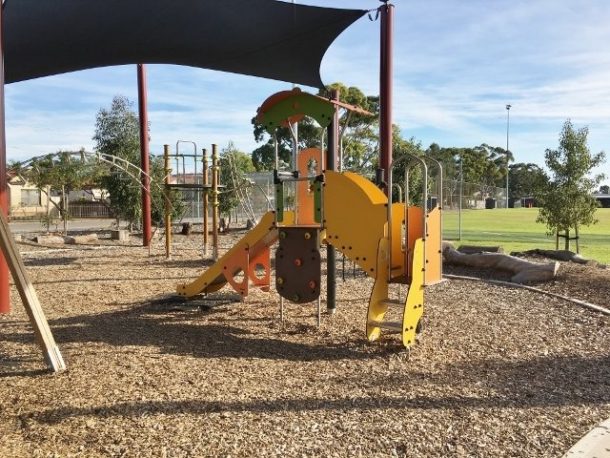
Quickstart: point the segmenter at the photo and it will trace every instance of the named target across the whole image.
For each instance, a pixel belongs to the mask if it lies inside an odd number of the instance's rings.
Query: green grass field
[[[507,253],[511,251],[521,251],[535,248],[550,249],[555,249],[555,237],[546,235],[546,226],[535,221],[539,211],[535,208],[531,209],[519,208],[516,209],[470,210],[462,210],[462,238],[458,242],[458,212],[444,210],[443,229],[444,239],[452,241],[456,244],[502,246]],[[600,208],[596,213],[596,217],[599,221],[596,225],[581,228],[580,241],[580,253],[585,257],[591,258],[603,263],[610,263],[610,208]],[[560,238],[560,249],[563,249],[563,240]],[[575,252],[575,245],[573,240],[571,248]]]

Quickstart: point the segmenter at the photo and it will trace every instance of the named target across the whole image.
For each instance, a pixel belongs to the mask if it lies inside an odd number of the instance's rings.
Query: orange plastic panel
[[[423,209],[420,207],[412,206],[408,207],[407,214],[406,228],[407,232],[407,244],[406,242],[407,251],[406,255],[407,259],[406,263],[409,276],[412,276],[413,254],[416,240],[423,237],[424,232],[423,213]]]
[[[299,181],[297,184],[297,219],[296,223],[300,225],[311,225],[316,224],[314,217],[314,194],[310,187],[310,181]],[[316,162],[316,175],[321,174],[322,168],[322,151],[317,148],[309,148],[299,152],[297,159],[297,168],[301,177],[307,177],[309,174],[309,164],[312,160]]]
[[[442,277],[442,263],[441,218],[441,209],[436,207],[428,213],[427,220],[427,229],[425,249],[426,255],[426,269],[425,284],[435,283],[441,281]]]
[[[392,208],[391,243],[392,277],[394,277],[407,273],[404,267],[405,265],[405,252],[403,248],[405,240],[405,235],[403,232],[403,224],[405,216],[404,212],[405,204],[403,203],[393,203]]]
[[[236,292],[238,292],[243,297],[247,296],[248,292],[248,275],[247,275],[249,263],[249,254],[247,249],[243,249],[237,251],[234,255],[227,259],[223,266],[223,273],[226,279]],[[241,282],[235,281],[235,276],[241,272],[245,273]]]
[[[248,276],[254,286],[258,286],[264,291],[269,291],[270,281],[270,252],[269,247],[264,247],[254,256],[249,259]],[[264,275],[260,277],[256,275],[257,266],[261,266],[264,270]]]

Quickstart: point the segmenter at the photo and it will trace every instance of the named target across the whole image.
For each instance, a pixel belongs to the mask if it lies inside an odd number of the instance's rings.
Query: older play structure
[[[441,280],[441,209],[439,204],[428,205],[428,183],[429,165],[436,169],[437,185],[441,188],[442,171],[439,163],[424,157],[406,156],[404,187],[409,190],[409,175],[418,166],[422,172],[421,202],[417,205],[393,201],[380,188],[367,179],[355,173],[324,170],[325,152],[322,144],[319,148],[309,148],[297,152],[295,170],[283,171],[274,169],[275,193],[275,211],[267,213],[256,226],[212,266],[191,283],[177,285],[178,294],[188,297],[216,292],[227,284],[245,298],[251,285],[269,291],[271,284],[271,246],[278,243],[275,253],[275,287],[281,298],[300,304],[320,300],[321,266],[320,243],[330,244],[358,265],[374,282],[369,301],[366,328],[367,338],[372,341],[378,339],[382,332],[399,332],[405,347],[413,346],[424,308],[424,287]],[[268,98],[258,110],[258,120],[272,136],[278,127],[297,122],[305,116],[313,117],[324,129],[329,125],[338,107],[357,111],[361,109],[296,90],[277,93]],[[409,289],[404,300],[391,300],[388,286],[393,283],[406,284]],[[290,209],[285,203],[285,190],[291,182],[295,184],[294,204]],[[384,318],[389,308],[398,308],[403,319],[390,322]],[[392,172],[385,186],[392,187]]]

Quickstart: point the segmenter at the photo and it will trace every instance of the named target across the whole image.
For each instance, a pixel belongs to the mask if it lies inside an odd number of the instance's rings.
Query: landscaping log
[[[465,254],[456,250],[450,243],[443,242],[443,253],[444,261],[448,264],[460,265],[485,269],[495,269],[507,271],[515,274],[511,277],[511,281],[515,283],[530,283],[546,281],[550,280],[556,277],[559,266],[559,262],[553,262],[544,264],[536,263],[505,254],[494,253]]]
[[[520,252],[511,252],[511,255],[515,256],[528,255],[536,255],[558,260],[566,262],[572,262],[580,264],[597,264],[596,262],[585,258],[578,254],[568,250],[554,250],[536,249]]]
[[[35,237],[35,242],[39,244],[46,245],[62,245],[66,242],[65,241],[63,236],[49,235],[40,235]]]
[[[67,244],[87,244],[94,243],[98,242],[98,236],[96,232],[91,234],[80,235],[72,236],[65,236],[63,241]]]
[[[502,246],[488,246],[466,245],[460,245],[457,250],[464,254],[477,254],[486,252],[497,253],[504,253]]]

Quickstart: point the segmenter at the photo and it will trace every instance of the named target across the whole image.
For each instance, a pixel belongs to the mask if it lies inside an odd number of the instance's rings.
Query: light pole
[[[507,122],[506,153],[506,208],[509,209],[509,131],[510,111],[511,105],[507,103],[506,107],[507,113]]]

